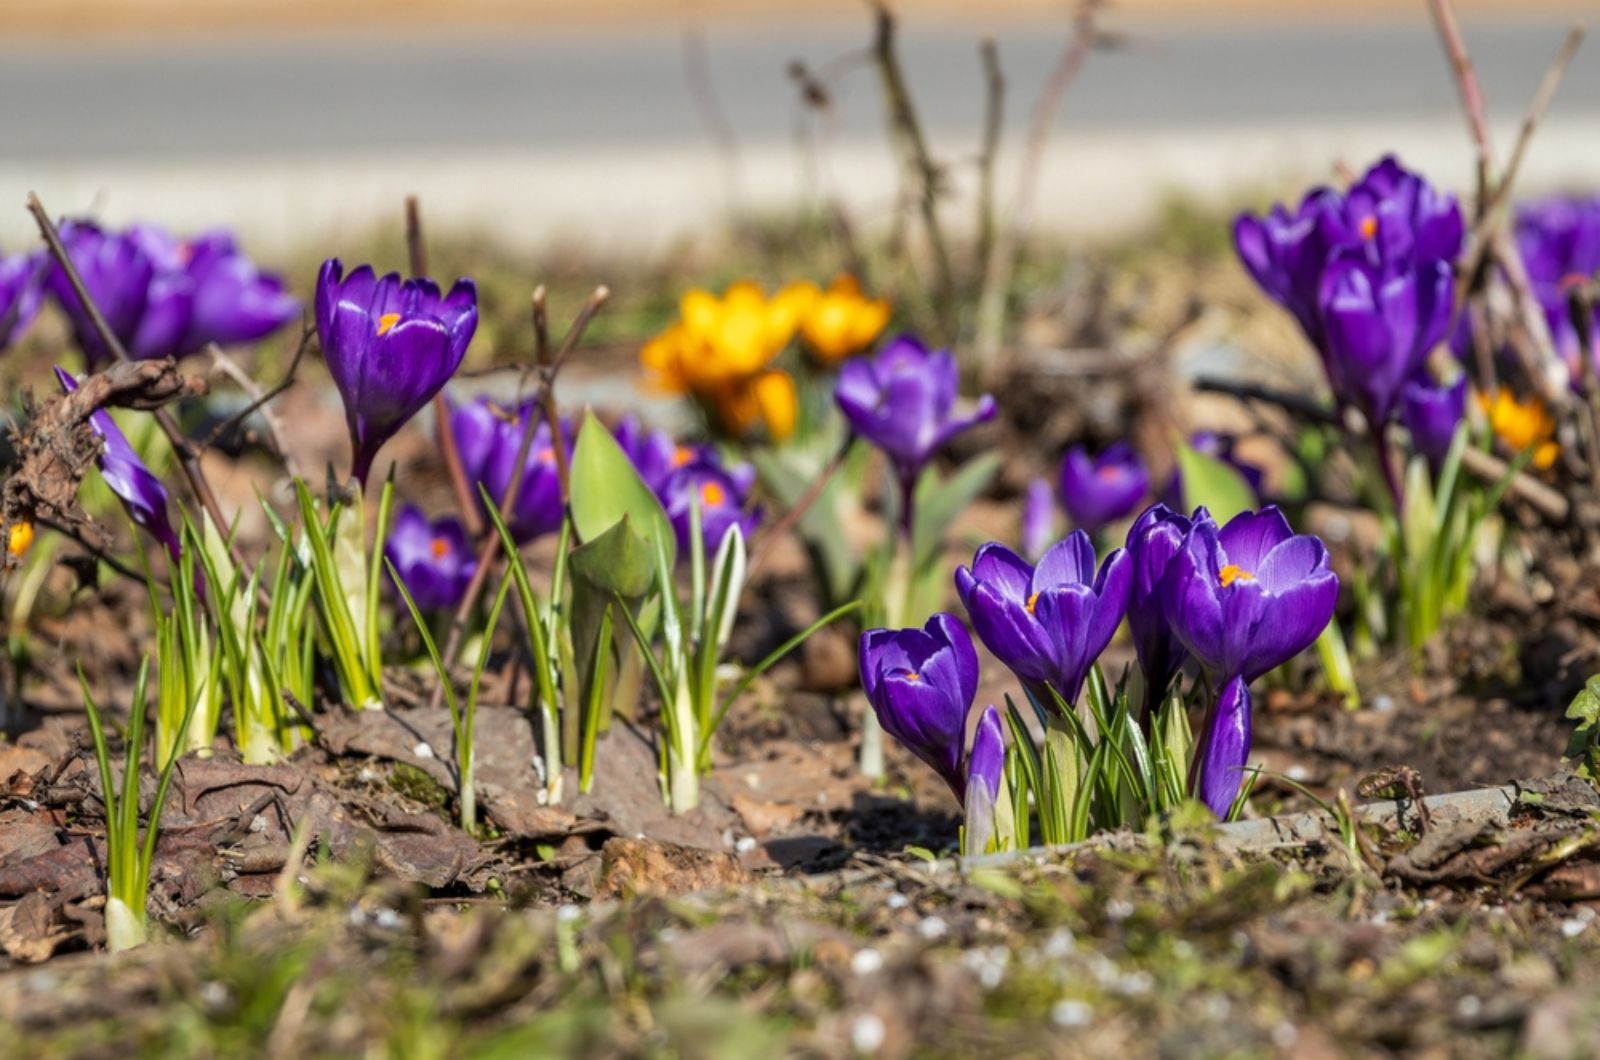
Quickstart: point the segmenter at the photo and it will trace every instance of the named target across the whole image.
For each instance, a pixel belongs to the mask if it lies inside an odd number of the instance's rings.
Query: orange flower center
[[[693,459],[694,453],[690,447],[686,446],[678,446],[675,450],[672,459],[672,467],[681,467],[687,464]]]
[[[1036,606],[1040,593],[1034,592],[1028,599],[1025,606],[1027,611],[1030,615],[1036,613]]]
[[[540,462],[547,465],[555,464],[555,455],[552,447],[545,447],[538,451],[536,458]]]
[[[1236,581],[1256,581],[1255,575],[1245,570],[1238,565],[1229,563],[1219,571],[1219,582],[1224,587],[1229,587]]]
[[[443,559],[450,551],[450,544],[444,537],[435,537],[431,540],[430,547],[434,559],[439,560]]]
[[[378,322],[377,335],[381,336],[386,334],[390,330],[400,321],[400,313],[387,313],[380,316]]]
[[[1118,477],[1122,469],[1116,465],[1105,465],[1096,469],[1095,473],[1098,478],[1104,480],[1112,480]]]
[[[700,490],[702,501],[705,507],[718,507],[726,503],[726,494],[723,488],[719,483],[709,481],[702,484]]]
[[[1369,240],[1374,238],[1378,229],[1378,222],[1375,216],[1366,216],[1360,221],[1359,228],[1362,237]]]
[[[917,672],[911,671],[906,674],[906,680],[912,683],[916,683],[920,680],[920,676]]]

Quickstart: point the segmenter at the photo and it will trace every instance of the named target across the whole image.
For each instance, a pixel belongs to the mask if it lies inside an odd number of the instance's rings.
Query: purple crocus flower
[[[1575,387],[1581,385],[1581,352],[1586,348],[1592,358],[1600,365],[1600,308],[1586,335],[1581,335],[1571,318],[1568,296],[1571,287],[1600,271],[1600,198],[1557,197],[1520,207],[1516,218],[1515,235],[1533,290],[1542,307],[1558,353],[1567,364]]]
[[[1453,279],[1450,265],[1444,261],[1423,262],[1413,268],[1387,269],[1373,265],[1359,254],[1347,253],[1335,257],[1324,275],[1321,300],[1325,337],[1324,355],[1331,386],[1342,399],[1359,407],[1375,431],[1395,413],[1403,385],[1420,371],[1430,350],[1444,338],[1453,307]]]
[[[103,478],[135,524],[141,526],[157,539],[176,562],[180,553],[179,539],[169,520],[167,510],[168,494],[161,482],[142,461],[108,411],[100,408],[90,416],[91,427],[103,441],[103,448],[97,462]],[[54,366],[55,373],[64,391],[71,394],[78,388],[78,381],[60,366]]]
[[[673,472],[693,462],[716,459],[714,449],[709,446],[693,446],[680,444],[665,430],[646,431],[637,417],[629,414],[620,421],[613,433],[620,447],[629,458],[642,479],[659,498],[664,483]]]
[[[1457,428],[1466,415],[1467,381],[1465,374],[1458,374],[1453,383],[1439,384],[1424,374],[1406,385],[1401,396],[1400,420],[1410,435],[1413,449],[1424,456],[1434,468],[1439,467],[1447,456]]]
[[[727,469],[713,459],[703,457],[695,459],[671,472],[662,482],[658,495],[676,534],[680,556],[688,556],[691,543],[691,509],[697,498],[699,504],[703,547],[707,556],[713,556],[730,529],[737,525],[747,540],[759,521],[759,511],[747,511],[745,507],[755,476],[754,468],[746,463]]]
[[[192,281],[183,273],[159,269],[142,231],[110,232],[91,222],[70,220],[59,226],[62,242],[89,295],[127,354],[136,360],[174,356],[185,337],[193,318],[194,290]],[[62,268],[53,266],[47,278],[47,288],[68,317],[77,342],[91,366],[112,357]]]
[[[1309,647],[1332,618],[1339,588],[1322,541],[1311,535],[1295,535],[1281,512],[1271,505],[1257,512],[1243,512],[1219,529],[1205,512],[1197,511],[1191,527],[1162,580],[1161,595],[1173,634],[1205,669],[1216,687],[1235,676],[1250,682]]]
[[[559,529],[564,516],[558,467],[548,422],[532,402],[523,403],[515,419],[482,396],[474,401],[451,407],[450,422],[466,478],[474,487],[481,482],[496,505],[501,505],[510,485],[523,437],[531,422],[533,432],[517,497],[511,508],[507,525],[515,541],[522,544]],[[562,421],[562,435],[570,453],[573,439],[570,422]]]
[[[967,853],[982,854],[993,836],[995,807],[1004,769],[1004,747],[1003,728],[999,712],[992,704],[981,712],[975,731],[972,747],[966,761],[965,795],[962,801],[965,811],[965,829],[964,844]]]
[[[31,324],[42,301],[42,276],[45,258],[36,252],[0,256],[0,351],[8,348]]]
[[[1145,712],[1146,716],[1163,697],[1187,656],[1187,651],[1170,628],[1163,598],[1164,581],[1172,561],[1182,548],[1191,528],[1191,519],[1156,503],[1142,513],[1130,529],[1127,540],[1127,552],[1131,569],[1131,586],[1127,617],[1138,661],[1145,680]]]
[[[1279,205],[1265,219],[1243,214],[1235,224],[1235,244],[1241,259],[1263,290],[1291,312],[1321,355],[1337,400],[1359,406],[1375,428],[1388,421],[1402,384],[1416,372],[1423,354],[1442,337],[1452,310],[1451,266],[1461,249],[1465,226],[1455,198],[1439,191],[1389,156],[1380,161],[1344,194],[1321,188],[1308,194],[1292,217]]]
[[[1317,298],[1323,269],[1331,250],[1349,239],[1349,230],[1343,219],[1343,201],[1337,192],[1327,188],[1315,188],[1304,197],[1292,215],[1282,204],[1275,204],[1263,218],[1245,212],[1236,219],[1233,239],[1240,259],[1262,290],[1289,311],[1315,346],[1321,348],[1321,321]]]
[[[1136,511],[1149,490],[1149,473],[1143,460],[1130,444],[1117,441],[1092,459],[1084,446],[1076,446],[1068,451],[1063,461],[1060,476],[1062,502],[1075,526],[1092,534]]]
[[[854,432],[879,448],[893,461],[902,485],[907,491],[929,459],[954,436],[976,424],[992,418],[997,408],[991,395],[982,396],[971,416],[958,416],[955,411],[959,380],[957,363],[949,350],[931,351],[909,334],[895,338],[874,358],[858,358],[844,363],[835,388],[835,399]]]
[[[419,609],[425,612],[453,609],[459,604],[477,568],[477,562],[464,527],[454,516],[444,516],[432,523],[418,507],[407,503],[397,512],[385,544],[385,554]]]
[[[300,302],[287,292],[280,276],[262,271],[238,249],[233,235],[223,230],[212,231],[188,241],[177,241],[158,229],[151,229],[147,244],[162,247],[168,258],[154,254],[159,266],[186,274],[193,283],[193,310],[189,327],[177,353],[181,355],[199,351],[212,342],[224,346],[260,340],[300,315]]]
[[[1026,492],[1022,510],[1020,540],[1022,554],[1031,562],[1036,562],[1056,538],[1056,504],[1054,490],[1047,479],[1041,477],[1033,479]]]
[[[1197,751],[1196,772],[1192,789],[1209,809],[1220,818],[1226,818],[1240,789],[1251,745],[1252,728],[1251,703],[1247,682],[1240,676],[1226,681],[1214,707],[1208,713],[1202,745]]]
[[[978,549],[971,568],[959,567],[954,578],[975,630],[988,649],[1039,695],[1048,683],[1069,703],[1075,702],[1087,673],[1110,640],[1128,607],[1132,576],[1126,552],[1114,549],[1096,573],[1094,548],[1087,533],[1079,529],[1049,549],[1035,567],[999,543],[988,543]]]
[[[961,762],[967,719],[977,687],[979,673],[977,654],[965,627],[951,614],[935,613],[922,629],[867,630],[860,639],[859,662],[863,689],[882,726],[944,779],[958,799],[964,799],[967,784]]]
[[[439,392],[460,365],[478,319],[476,288],[470,279],[460,279],[443,298],[436,284],[425,277],[404,281],[394,272],[378,279],[370,266],[362,265],[345,278],[342,263],[333,257],[322,265],[316,287],[316,326],[326,362],[343,399],[353,449],[351,474],[364,485],[378,449]]]

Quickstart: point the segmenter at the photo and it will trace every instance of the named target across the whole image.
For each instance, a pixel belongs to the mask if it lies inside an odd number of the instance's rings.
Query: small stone
[[[883,958],[879,951],[870,947],[863,947],[855,952],[851,959],[851,969],[854,974],[860,976],[873,975],[883,967]]]
[[[1090,1024],[1094,1012],[1090,1005],[1080,1000],[1063,999],[1055,1003],[1051,1009],[1051,1019],[1054,1024],[1063,1028],[1079,1028]]]
[[[886,1028],[881,1018],[872,1012],[858,1016],[852,1023],[851,1034],[852,1045],[856,1052],[869,1054],[874,1053],[882,1046],[886,1036]]]
[[[938,939],[947,934],[948,926],[942,918],[935,916],[927,916],[917,924],[917,932],[923,938],[930,941]]]
[[[431,759],[435,757],[433,749],[426,741],[417,743],[412,750],[414,756],[420,759]]]

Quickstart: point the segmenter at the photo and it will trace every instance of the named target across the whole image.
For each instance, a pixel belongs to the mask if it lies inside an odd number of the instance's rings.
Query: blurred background
[[[230,223],[267,256],[395,224],[404,195],[419,194],[430,225],[525,250],[572,244],[618,252],[659,249],[713,232],[731,217],[784,214],[828,196],[865,226],[892,217],[900,180],[872,57],[873,10],[850,0],[699,0],[411,0],[0,0],[0,247],[34,238],[22,201],[34,189],[56,214],[92,210],[109,221],[154,218],[182,230]],[[1251,0],[1130,0],[1104,9],[1104,40],[1064,99],[1039,171],[1037,225],[1068,235],[1099,235],[1140,226],[1176,197],[1213,206],[1258,203],[1395,149],[1441,184],[1466,189],[1472,176],[1472,150],[1425,4],[1357,0],[1316,6]],[[906,79],[953,201],[973,192],[987,100],[980,41],[993,38],[1004,80],[997,185],[1002,212],[1013,187],[1030,113],[1071,33],[1073,5],[1039,0],[894,4]],[[1566,28],[1594,2],[1459,3],[1503,154]],[[1536,192],[1591,179],[1600,160],[1600,52],[1590,43],[1570,68],[1525,166],[1522,190]]]

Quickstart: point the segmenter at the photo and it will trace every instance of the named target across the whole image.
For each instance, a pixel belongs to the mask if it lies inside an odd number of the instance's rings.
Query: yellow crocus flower
[[[792,379],[769,367],[792,342],[801,322],[819,293],[813,284],[790,284],[769,298],[755,282],[740,281],[730,285],[720,297],[704,289],[692,289],[681,298],[679,319],[641,348],[640,361],[657,386],[669,392],[690,394],[700,401],[723,430],[736,435],[746,434],[760,421],[774,438],[784,438],[793,430],[796,413]]]
[[[857,280],[852,275],[842,274],[834,279],[827,290],[818,294],[801,324],[801,334],[809,351],[819,363],[830,366],[864,351],[883,331],[890,319],[891,311],[888,301],[865,297]]]
[[[1524,401],[1519,401],[1506,389],[1500,389],[1492,400],[1480,393],[1477,398],[1495,435],[1511,450],[1518,453],[1533,447],[1532,465],[1539,469],[1547,469],[1553,465],[1560,451],[1559,444],[1553,440],[1556,426],[1555,421],[1538,398],[1531,396]]]
[[[8,532],[7,551],[12,557],[21,558],[28,552],[35,538],[35,528],[33,522],[26,520],[21,520],[12,524]]]

